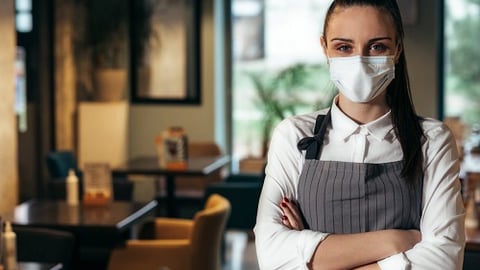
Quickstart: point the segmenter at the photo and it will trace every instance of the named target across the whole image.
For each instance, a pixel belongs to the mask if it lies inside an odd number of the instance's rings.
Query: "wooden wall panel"
[[[55,39],[54,41],[55,53],[55,136],[56,150],[75,150],[75,121],[76,99],[75,76],[76,72],[74,58],[73,33],[74,4],[74,0],[55,0]]]
[[[0,0],[0,35],[1,37],[0,48],[0,142],[0,214],[10,210],[18,203],[18,198],[17,141],[16,119],[14,109],[15,77],[15,72],[14,65],[16,50],[16,37],[14,19],[14,0]]]

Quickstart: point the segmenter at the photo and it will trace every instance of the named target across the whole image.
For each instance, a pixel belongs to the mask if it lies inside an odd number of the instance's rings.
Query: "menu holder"
[[[175,170],[181,170],[186,169],[187,165],[188,149],[188,141],[187,137],[183,128],[179,127],[171,127],[158,135],[157,135],[155,139],[159,161],[159,167]]]
[[[108,163],[85,163],[83,171],[84,171],[83,175],[84,187],[83,204],[87,206],[102,206],[106,205],[111,202],[113,196],[112,187],[112,176],[110,167]]]

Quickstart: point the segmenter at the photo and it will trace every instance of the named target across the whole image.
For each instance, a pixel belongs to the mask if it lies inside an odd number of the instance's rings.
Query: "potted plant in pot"
[[[128,48],[129,41],[128,28],[129,19],[128,8],[128,1],[104,0],[99,1],[87,1],[87,8],[88,38],[87,42],[90,52],[92,64],[92,79],[94,91],[93,98],[98,101],[117,101],[125,99],[127,78]]]

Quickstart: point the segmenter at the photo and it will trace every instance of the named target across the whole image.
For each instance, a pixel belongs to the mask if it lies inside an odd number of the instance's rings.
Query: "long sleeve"
[[[448,129],[441,122],[426,118],[422,123],[425,139],[422,144],[424,173],[422,199],[422,213],[420,223],[422,241],[413,248],[403,253],[396,254],[378,262],[381,270],[431,270],[435,269],[460,270],[462,266],[465,240],[464,221],[464,209],[460,191],[458,154],[453,137]],[[281,218],[283,214],[279,204],[284,197],[298,199],[298,181],[306,158],[296,147],[297,142],[302,138],[311,136],[316,116],[319,112],[290,118],[281,122],[273,132],[267,163],[266,176],[259,204],[255,229],[257,256],[261,269],[307,269],[307,263],[311,260],[316,248],[329,234],[308,230],[298,231],[287,229],[282,223]],[[332,109],[332,127],[327,133],[322,149],[321,160],[364,163],[377,163],[396,162],[403,158],[400,143],[396,137],[388,114],[372,123],[360,126],[343,115],[333,104]]]
[[[323,233],[309,230],[297,231],[288,229],[282,224],[281,219],[283,215],[279,205],[283,197],[292,198],[296,198],[297,186],[298,178],[301,171],[303,160],[302,154],[296,147],[296,142],[303,136],[305,136],[299,128],[294,126],[293,122],[287,120],[282,122],[275,130],[270,145],[266,171],[266,175],[259,203],[256,225],[254,229],[256,237],[256,248],[260,269],[307,269],[307,265],[320,241],[321,241],[328,235]],[[309,118],[309,123],[313,120]]]
[[[437,269],[458,270],[462,268],[465,238],[464,221],[464,209],[460,191],[460,183],[458,177],[459,170],[458,155],[456,151],[455,141],[448,129],[444,126],[431,121],[424,125],[426,140],[423,147],[424,157],[424,177],[422,215],[420,226],[422,241],[405,253],[395,255],[379,262],[380,267],[384,270],[405,269],[392,262],[405,259],[411,270],[433,270]]]

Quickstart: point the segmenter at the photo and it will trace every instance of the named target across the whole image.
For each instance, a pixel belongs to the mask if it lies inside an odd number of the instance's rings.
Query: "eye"
[[[386,45],[379,43],[375,43],[370,46],[370,50],[372,53],[373,54],[380,54],[384,53],[389,49]]]
[[[336,51],[340,52],[341,53],[349,53],[352,49],[353,48],[349,45],[343,44],[344,45],[340,45],[336,46]]]

